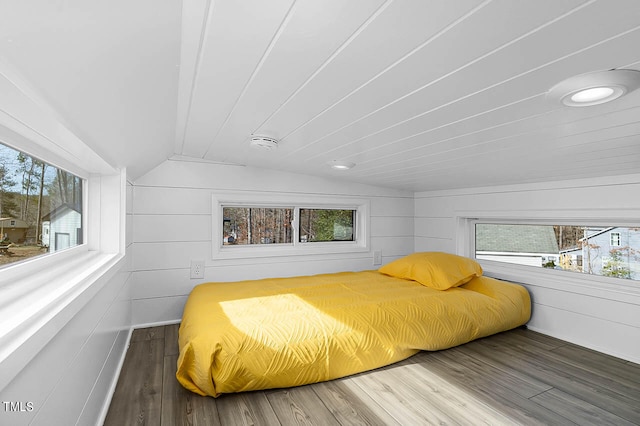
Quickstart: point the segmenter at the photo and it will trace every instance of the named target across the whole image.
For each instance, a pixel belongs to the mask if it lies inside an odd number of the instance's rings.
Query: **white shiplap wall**
[[[415,193],[415,251],[436,250],[464,254],[464,232],[459,223],[461,217],[492,217],[522,219],[546,219],[553,218],[583,224],[598,220],[609,220],[609,224],[624,224],[640,225],[640,175],[629,175],[621,177],[564,181],[550,183]],[[636,362],[640,362],[640,283],[633,281],[620,284],[613,280],[557,271],[538,271],[530,273],[490,267],[485,268],[485,274],[521,282],[526,285],[532,295],[533,313],[529,326],[535,330],[584,346]]]
[[[120,262],[57,314],[50,325],[53,330],[46,345],[33,356],[29,362],[0,393],[0,401],[32,403],[33,409],[22,412],[9,412],[1,406],[0,425],[90,425],[98,423],[108,407],[107,403],[113,391],[129,337],[131,322],[131,304],[130,293],[132,232],[129,226],[126,233],[126,257]],[[127,223],[130,223],[133,188],[129,184],[126,189]]]
[[[413,193],[256,168],[174,160],[168,160],[135,182],[133,227],[134,231],[134,269],[132,281],[133,326],[179,321],[188,294],[196,284],[211,281],[233,281],[271,277],[301,275],[352,270],[374,269],[372,250],[381,250],[383,263],[413,252],[414,232],[413,220],[414,206]],[[369,199],[371,215],[371,243],[369,252],[223,260],[212,260],[212,195],[218,191],[242,191],[304,196],[310,194],[349,196]],[[190,260],[205,260],[205,280],[189,279]]]

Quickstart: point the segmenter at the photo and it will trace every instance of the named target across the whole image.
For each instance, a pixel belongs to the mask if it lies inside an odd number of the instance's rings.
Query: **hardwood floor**
[[[338,380],[289,389],[280,389],[224,395],[218,398],[202,397],[183,389],[175,380],[178,324],[134,331],[105,425],[376,425],[475,424],[627,425],[640,424],[640,365],[622,360],[521,328],[486,338],[444,351],[422,352],[400,363]]]

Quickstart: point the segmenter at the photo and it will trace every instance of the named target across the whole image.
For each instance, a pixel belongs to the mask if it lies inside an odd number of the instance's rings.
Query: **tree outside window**
[[[71,247],[82,243],[82,193],[83,179],[22,152],[0,144],[0,266],[65,248]]]

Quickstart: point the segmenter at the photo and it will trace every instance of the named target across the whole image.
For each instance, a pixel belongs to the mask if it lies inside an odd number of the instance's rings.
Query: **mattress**
[[[443,290],[428,287],[416,281],[389,276],[377,271],[365,271],[316,275],[312,276],[200,284],[193,289],[187,300],[179,333],[179,355],[176,377],[184,387],[198,394],[216,397],[221,394],[262,389],[289,387],[329,380],[384,366],[407,358],[421,350],[437,350],[449,348],[485,336],[517,327],[527,322],[530,316],[530,299],[525,287],[483,276],[475,276],[463,285]]]

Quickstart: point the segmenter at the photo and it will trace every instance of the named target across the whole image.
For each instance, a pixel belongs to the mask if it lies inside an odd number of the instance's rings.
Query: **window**
[[[223,245],[243,245],[266,244],[290,244],[292,241],[292,234],[291,223],[293,219],[293,208],[287,208],[233,207],[223,207]]]
[[[300,254],[317,254],[362,251],[368,250],[368,218],[369,204],[368,200],[314,195],[297,196],[289,194],[270,195],[262,194],[235,193],[213,196],[213,258],[295,255]]]
[[[317,242],[340,241],[354,241],[354,234],[353,234],[356,210],[324,209],[299,209],[299,224],[298,233],[300,242]]]
[[[620,246],[621,239],[620,238],[620,233],[618,232],[613,232],[611,233],[610,244],[612,246]]]
[[[577,272],[595,275],[640,280],[640,228],[633,227],[535,224],[505,223],[483,223],[479,221],[475,223],[474,234],[475,257],[480,260],[485,260]]]
[[[70,173],[10,147],[0,144],[0,236],[2,251],[0,255],[0,266],[83,244],[83,179]]]

